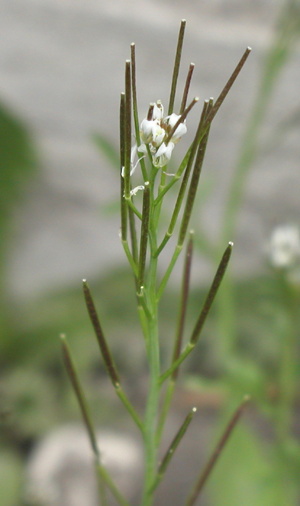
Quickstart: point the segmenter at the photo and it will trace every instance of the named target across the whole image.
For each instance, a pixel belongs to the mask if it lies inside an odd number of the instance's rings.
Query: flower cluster
[[[180,115],[173,113],[171,115],[164,117],[164,110],[162,102],[158,101],[155,103],[150,105],[147,117],[141,122],[140,129],[140,136],[143,143],[138,149],[139,152],[146,152],[146,145],[148,145],[152,156],[153,165],[158,168],[163,167],[168,163],[171,157],[174,146],[187,131],[185,121],[180,123]]]
[[[131,170],[130,175],[133,174],[140,160],[140,156],[136,162],[135,160],[139,153],[147,153],[149,148],[152,158],[152,162],[155,167],[160,168],[166,166],[171,157],[174,146],[187,131],[185,120],[180,122],[181,116],[174,113],[168,116],[164,117],[164,109],[161,101],[158,101],[150,105],[147,117],[140,123],[140,138],[142,142],[138,147],[136,143],[132,148],[131,153]],[[122,168],[122,176],[124,176],[124,168]]]
[[[165,167],[168,163],[171,157],[175,145],[187,131],[185,120],[181,119],[181,115],[173,114],[164,117],[164,109],[162,104],[159,100],[155,103],[151,103],[148,112],[147,117],[142,120],[139,131],[141,143],[140,145],[134,144],[131,150],[131,165],[130,176],[134,173],[137,166],[141,159],[148,154],[151,156],[153,166],[157,168]],[[130,191],[131,195],[135,195],[139,190],[143,190],[145,186],[139,186]],[[122,167],[121,175],[124,177],[125,167]],[[144,153],[144,156],[139,155]]]

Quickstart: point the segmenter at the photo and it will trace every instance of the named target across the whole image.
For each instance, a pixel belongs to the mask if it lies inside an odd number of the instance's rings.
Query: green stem
[[[157,197],[155,201],[155,205],[158,205],[162,200],[164,196],[181,177],[183,173],[187,166],[188,160],[189,162],[191,152],[192,150],[192,145],[188,150],[179,166],[178,170],[176,172],[169,183],[160,191],[159,192]]]
[[[156,474],[157,460],[156,427],[159,404],[160,385],[159,381],[160,373],[160,367],[158,325],[158,320],[156,294],[156,281],[157,259],[151,257],[149,269],[148,298],[151,316],[148,319],[148,359],[150,376],[149,385],[149,391],[147,400],[144,424],[145,463],[146,463],[144,487],[141,506],[150,506],[152,503],[152,493],[151,488]]]
[[[135,49],[135,45],[133,42],[131,45],[131,68],[132,94],[133,116],[134,120],[135,134],[136,138],[137,146],[141,145],[140,135],[139,128],[138,107],[137,100],[136,75],[136,64]],[[148,178],[144,159],[142,156],[140,159],[140,164],[144,180],[145,182]]]
[[[111,477],[105,468],[97,463],[97,467],[96,468],[98,473],[104,482],[106,483],[112,494],[120,506],[130,506],[130,505],[127,500],[123,497],[114,483]]]
[[[140,219],[138,220],[142,220],[142,215],[135,206],[132,201],[132,198],[130,194],[128,198],[125,195],[125,200],[127,204],[131,209],[135,215]]]
[[[275,408],[275,439],[278,475],[282,485],[281,489],[283,492],[287,503],[294,504],[295,498],[295,492],[292,481],[290,478],[290,463],[287,457],[287,446],[290,442],[297,389],[297,367],[298,363],[297,348],[297,339],[298,307],[299,301],[285,277],[285,272],[280,276],[281,290],[284,295],[286,318],[279,332],[279,336],[281,344],[280,353],[280,359],[278,375],[279,398]]]
[[[178,220],[178,216],[183,203],[185,192],[187,187],[188,181],[199,144],[199,139],[207,112],[213,104],[209,102],[204,102],[204,104],[199,123],[195,137],[193,142],[178,170],[174,177],[173,184],[181,175],[182,171],[186,168],[177,197],[174,209],[168,229],[163,239],[156,252],[156,256],[158,256],[165,246],[172,235]],[[170,188],[172,183],[171,183],[160,192],[155,202],[155,206],[160,202],[159,198],[163,196],[165,189]],[[197,184],[194,180],[193,185]],[[204,145],[206,145],[207,137]],[[204,151],[203,156],[204,158]]]
[[[96,309],[93,298],[86,280],[83,280],[83,289],[86,305],[91,322],[93,326],[100,350],[107,372],[118,396],[140,430],[143,431],[143,425],[137,413],[127,397],[121,385],[120,378],[111,353],[106,339],[104,335]]]
[[[187,76],[183,94],[180,110],[180,113],[181,115],[186,107],[186,104],[189,90],[194,69],[195,68],[195,64],[193,63],[191,63],[189,67],[189,70]]]
[[[160,443],[165,425],[165,424],[170,408],[174,393],[176,382],[172,375],[167,385],[166,391],[164,395],[164,399],[158,423],[157,429],[157,433],[156,437],[157,445]]]
[[[195,343],[188,342],[187,344],[176,361],[172,363],[172,365],[165,372],[161,374],[160,379],[160,384],[162,384],[165,380],[169,378],[179,366],[187,357],[192,351],[195,347]]]
[[[157,300],[159,301],[164,291],[177,260],[182,250],[183,246],[183,244],[181,245],[177,244],[170,262],[168,266],[160,284],[159,287],[157,294]]]
[[[90,412],[90,411],[74,362],[65,335],[61,335],[61,341],[64,364],[78,402],[83,419],[88,435],[93,453],[97,480],[100,499],[103,506],[106,506],[106,496],[105,485],[109,488],[120,506],[129,506],[129,504],[124,498],[116,486],[107,470],[101,465],[100,454],[97,441],[96,433]]]
[[[144,284],[144,278],[146,263],[147,250],[149,230],[150,208],[150,199],[149,182],[145,182],[145,186],[143,198],[143,205],[142,218],[140,240],[139,265],[138,282],[138,289],[141,290]]]
[[[172,114],[174,106],[175,97],[180,65],[182,49],[183,45],[184,35],[186,24],[186,20],[182,19],[179,32],[175,60],[173,68],[173,72],[171,88],[170,95],[168,111],[168,115]]]
[[[182,346],[184,326],[185,322],[189,289],[191,267],[193,246],[193,233],[191,233],[186,252],[183,273],[181,292],[180,305],[178,316],[177,329],[175,337],[172,358],[172,364],[176,361],[180,355]],[[157,430],[157,443],[160,442],[165,424],[172,400],[175,388],[176,380],[177,379],[179,370],[177,369],[173,372],[167,387],[162,407]]]
[[[167,136],[165,140],[166,144],[170,141],[175,132],[180,124],[183,123],[186,118],[188,114],[194,106],[199,100],[199,97],[195,97],[189,105],[183,112]]]
[[[124,177],[122,177],[122,171],[125,166],[125,94],[122,92],[120,100],[120,163],[121,167],[120,174],[120,200],[121,222],[121,237],[123,244],[127,242],[127,222],[128,210],[126,202],[124,198],[125,186],[124,181]]]
[[[129,247],[127,240],[123,241],[122,239],[122,245],[128,261],[135,277],[136,279],[138,275],[138,268],[135,262]]]
[[[249,396],[245,396],[243,401],[234,413],[225,429],[212,454],[203,470],[201,472],[194,486],[185,503],[185,506],[193,506],[197,500],[213,469],[220,455],[230,436],[241,416],[244,410],[250,399]]]
[[[233,244],[229,243],[222,257],[215,275],[203,305],[199,316],[194,327],[190,340],[178,358],[174,360],[170,368],[160,376],[160,382],[163,383],[178,367],[185,359],[193,349],[197,343],[205,322],[224,276],[230,259]]]
[[[123,389],[121,385],[120,384],[115,386],[115,391],[119,398],[120,399],[135,423],[142,433],[143,433],[144,429],[144,426],[136,411],[129,400]]]
[[[125,67],[125,93],[124,116],[124,175],[124,193],[126,201],[130,201],[130,183],[131,161],[131,65],[130,60],[126,60]]]
[[[150,186],[149,239],[150,253],[149,266],[145,286],[145,301],[147,302],[148,310],[145,314],[147,318],[148,325],[147,340],[147,352],[149,368],[149,386],[145,412],[144,427],[145,463],[145,479],[141,505],[144,506],[151,506],[153,499],[153,494],[151,489],[157,472],[157,448],[156,435],[157,417],[159,409],[160,387],[160,349],[159,344],[157,290],[156,286],[157,282],[157,266],[158,260],[154,256],[157,246],[157,237],[159,214],[159,209],[154,208],[154,204],[153,186]]]
[[[177,432],[170,445],[168,449],[159,466],[155,480],[152,486],[152,490],[155,490],[163,478],[170,462],[189,425],[191,422],[193,417],[197,410],[194,406],[188,414]]]

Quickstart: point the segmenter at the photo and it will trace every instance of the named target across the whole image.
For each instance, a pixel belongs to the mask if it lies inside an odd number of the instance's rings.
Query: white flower
[[[158,148],[162,143],[165,137],[166,133],[164,129],[158,124],[154,129],[153,132],[153,138],[151,142],[152,146],[156,148]]]
[[[172,142],[167,143],[169,144],[162,143],[156,153],[153,157],[153,163],[155,167],[164,167],[169,161],[171,157],[172,152],[174,148],[174,143]]]
[[[162,104],[160,100],[159,100],[155,103],[154,104],[152,118],[154,120],[158,120],[158,121],[162,120],[164,112],[164,109]]]
[[[181,116],[174,113],[164,118],[164,109],[162,104],[159,100],[155,103],[151,103],[150,106],[147,117],[143,119],[140,125],[140,136],[142,143],[137,149],[136,145],[132,148],[131,157],[131,170],[130,175],[132,175],[139,161],[139,160],[134,164],[134,159],[140,152],[147,153],[147,149],[152,155],[152,162],[155,167],[164,167],[170,160],[174,146],[187,131],[185,121],[179,124],[170,139],[170,134]],[[122,169],[122,176],[124,173],[124,169]]]
[[[140,132],[141,140],[146,144],[150,143],[155,147],[159,147],[163,141],[166,134],[166,130],[161,127],[160,123],[156,120],[150,120],[144,119],[140,126]]]
[[[268,248],[270,261],[273,266],[277,268],[287,268],[294,267],[296,263],[300,260],[300,235],[298,227],[292,225],[278,226],[272,233]]]
[[[145,118],[141,123],[140,128],[140,132],[141,140],[146,144],[152,142],[153,137],[153,133],[157,125],[157,122],[153,120],[149,120]]]
[[[178,125],[178,126],[173,134],[171,139],[174,143],[178,142],[181,137],[187,132],[187,128],[184,121]],[[181,116],[174,113],[165,118],[164,121],[167,126],[167,128],[170,132],[172,129],[176,124],[180,117]]]

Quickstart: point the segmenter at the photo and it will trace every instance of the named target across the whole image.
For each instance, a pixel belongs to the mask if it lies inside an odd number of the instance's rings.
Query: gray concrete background
[[[178,29],[181,17],[187,19],[181,83],[189,62],[197,64],[190,95],[198,95],[201,100],[218,94],[247,45],[253,46],[253,53],[214,123],[203,176],[215,180],[215,188],[203,211],[204,226],[213,233],[217,232],[224,199],[224,192],[257,87],[264,54],[270,42],[275,20],[284,1],[222,0],[199,1],[93,0],[2,0],[0,22],[1,43],[0,52],[0,99],[13,108],[27,123],[33,132],[41,157],[41,172],[29,189],[25,201],[15,214],[16,229],[14,247],[10,260],[11,291],[20,296],[36,293],[101,272],[124,258],[118,237],[119,220],[117,216],[106,217],[100,207],[118,197],[118,180],[116,174],[99,155],[90,138],[92,132],[102,132],[118,144],[118,110],[119,94],[123,89],[123,70],[131,42],[136,41],[140,117],[146,110],[149,102],[158,99],[167,102]],[[238,229],[233,266],[237,273],[250,272],[261,267],[263,260],[263,243],[274,225],[284,222],[299,222],[299,164],[300,146],[299,129],[291,132],[280,146],[258,160],[250,175]],[[300,61],[298,48],[278,84],[264,133],[267,137],[273,125],[299,102]],[[193,134],[191,117],[188,134],[180,143],[186,147]]]

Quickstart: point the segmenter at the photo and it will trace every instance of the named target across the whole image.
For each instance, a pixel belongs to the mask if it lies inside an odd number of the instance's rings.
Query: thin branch
[[[221,283],[229,262],[232,253],[233,243],[229,242],[220,262],[216,273],[206,298],[202,309],[191,336],[190,342],[193,343],[197,342],[202,329],[212,305]]]
[[[99,492],[103,506],[106,502],[104,484],[108,487],[120,506],[129,506],[129,504],[120,492],[108,472],[101,463],[100,454],[97,441],[96,433],[86,398],[82,387],[79,378],[71,352],[64,334],[60,336],[61,340],[62,352],[64,364],[78,402],[83,420],[87,431],[91,447],[94,455],[96,475],[97,475]]]
[[[176,361],[180,355],[183,337],[183,333],[185,321],[187,306],[189,290],[192,259],[193,247],[193,232],[191,232],[189,241],[187,246],[184,265],[182,284],[181,295],[180,307],[177,332],[173,351],[172,364]],[[176,381],[178,374],[178,368],[173,371],[172,376],[172,380]]]
[[[120,193],[121,225],[121,239],[123,242],[127,242],[127,205],[124,196],[125,189],[124,182],[124,178],[122,175],[123,167],[125,167],[125,95],[123,92],[120,99],[120,167],[121,165],[120,174]]]
[[[210,310],[215,297],[227,268],[230,258],[233,245],[234,243],[230,242],[225,251],[222,257],[220,262],[216,273],[212,283],[193,331],[191,337],[189,341],[180,355],[177,360],[174,361],[168,370],[163,373],[160,378],[161,385],[178,367],[182,363],[195,347],[198,341],[200,334]]]
[[[187,76],[183,94],[182,101],[180,109],[180,114],[182,114],[186,106],[187,99],[190,86],[193,73],[195,66],[194,62],[193,64],[192,62],[189,67],[189,70]]]
[[[137,98],[136,75],[136,60],[135,45],[133,42],[131,45],[131,73],[132,95],[133,117],[134,119],[135,133],[137,145],[138,147],[141,144],[139,127],[138,108]],[[140,159],[140,164],[144,180],[145,182],[147,179],[147,172],[144,159],[143,157],[139,157]]]
[[[251,47],[247,47],[244,53],[231,75],[220,94],[215,103],[211,111],[206,120],[205,124],[206,128],[210,125],[222,104],[235,81],[238,76],[248,57],[251,51]]]
[[[139,264],[138,287],[139,291],[143,285],[144,281],[145,268],[146,264],[147,249],[149,230],[150,208],[150,195],[149,182],[145,182],[145,185],[143,199],[142,222],[141,226],[140,245]]]
[[[223,450],[225,445],[228,441],[231,434],[249,402],[250,398],[249,396],[245,396],[242,402],[236,410],[233,415],[224,431],[212,454],[207,463],[196,482],[191,492],[186,501],[185,506],[193,506],[198,498],[203,488],[211,474],[214,467]]]
[[[199,100],[199,97],[195,97],[189,105],[190,106],[187,106],[175,124],[172,128],[170,132],[165,140],[165,143],[168,144],[175,132],[180,124],[184,122],[188,114],[194,106]]]
[[[157,473],[156,477],[151,490],[153,492],[157,487],[163,478],[170,462],[173,456],[187,429],[191,422],[193,417],[197,411],[197,410],[194,406],[186,417],[173,439],[160,464]]]
[[[127,201],[131,199],[130,192],[130,183],[131,161],[131,98],[131,64],[130,60],[126,60],[125,67],[125,117],[124,121],[125,125],[125,149],[124,172],[124,194]]]
[[[168,111],[168,115],[171,115],[173,113],[176,91],[177,83],[179,72],[183,43],[186,24],[186,20],[182,19],[179,32],[175,60],[174,64],[172,80],[170,96],[169,103]]]
[[[120,384],[120,380],[110,351],[105,337],[98,316],[92,296],[88,285],[86,280],[84,278],[83,283],[83,291],[87,309],[96,335],[99,346],[104,362],[106,368],[109,376],[115,388]]]
[[[83,280],[83,290],[87,308],[96,336],[103,359],[109,376],[115,389],[116,393],[140,430],[143,432],[144,428],[143,424],[133,406],[129,400],[122,387],[120,381],[113,359],[101,327],[92,296],[86,280]]]

